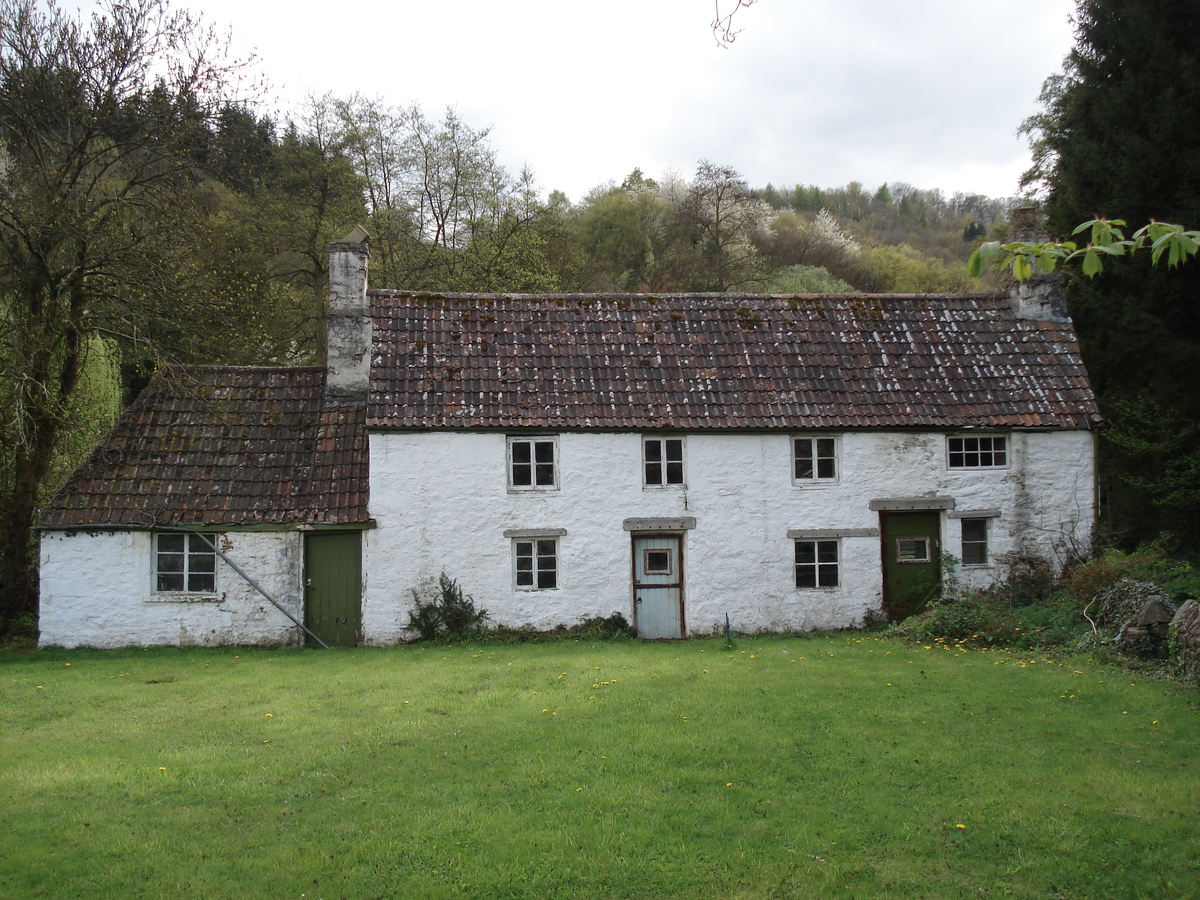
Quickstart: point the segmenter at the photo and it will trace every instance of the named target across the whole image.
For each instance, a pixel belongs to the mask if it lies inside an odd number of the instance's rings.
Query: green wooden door
[[[940,586],[940,513],[932,511],[881,512],[881,524],[885,606],[890,620],[897,621],[919,612],[938,594]]]
[[[361,628],[361,531],[310,533],[305,535],[305,626],[331,646],[355,646],[359,643]]]
[[[635,616],[635,625],[638,637],[649,639],[678,639],[683,637],[682,569],[681,540],[678,535],[633,536]]]

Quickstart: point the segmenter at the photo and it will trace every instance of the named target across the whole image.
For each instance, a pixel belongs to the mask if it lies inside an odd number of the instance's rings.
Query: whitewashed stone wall
[[[1090,432],[1020,433],[1009,434],[1009,466],[994,470],[949,470],[944,433],[840,433],[837,483],[795,485],[791,478],[791,446],[788,434],[685,434],[686,489],[642,487],[642,434],[560,433],[558,439],[559,491],[509,491],[504,433],[376,433],[371,436],[371,512],[379,527],[366,533],[363,629],[367,643],[386,644],[403,639],[413,588],[429,584],[445,570],[499,623],[547,628],[619,611],[632,621],[631,536],[621,525],[626,518],[693,517],[697,524],[684,535],[685,619],[689,633],[705,633],[722,625],[727,613],[737,630],[801,630],[855,626],[882,604],[881,551],[879,537],[841,537],[841,584],[837,589],[805,590],[794,587],[792,530],[878,529],[879,513],[869,509],[872,499],[953,497],[956,512],[1001,510],[990,522],[991,566],[963,568],[964,582],[978,586],[1002,574],[1002,556],[1019,552],[1061,561],[1065,552],[1090,543],[1094,509],[1094,444]],[[559,539],[559,588],[540,592],[515,589],[512,539],[503,532],[520,529],[566,529]],[[942,512],[943,546],[958,556],[962,520]]]
[[[153,536],[148,532],[48,532],[41,536],[39,644],[45,646],[109,648],[122,646],[247,644],[268,645],[299,643],[302,634],[290,620],[218,558],[215,597],[154,592]],[[281,604],[302,620],[302,536],[294,532],[229,532],[220,535],[219,547]]]

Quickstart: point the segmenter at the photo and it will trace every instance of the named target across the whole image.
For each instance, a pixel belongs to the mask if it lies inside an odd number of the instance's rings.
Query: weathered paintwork
[[[879,515],[870,501],[891,498],[953,498],[953,508],[940,511],[943,541],[952,554],[960,544],[962,511],[1000,510],[990,525],[991,565],[963,568],[961,578],[968,585],[984,585],[1002,573],[1004,554],[1036,555],[1058,561],[1090,544],[1094,509],[1094,444],[1090,431],[1010,432],[1009,466],[1002,469],[952,471],[947,467],[945,434],[930,432],[849,432],[839,435],[841,471],[837,483],[797,485],[791,479],[788,434],[685,434],[686,488],[644,488],[641,482],[641,433],[563,433],[559,435],[559,491],[513,492],[507,487],[504,432],[378,432],[371,434],[371,510],[378,527],[366,533],[363,627],[366,642],[384,645],[404,639],[412,589],[428,584],[445,570],[499,623],[546,628],[619,612],[632,621],[631,536],[622,525],[629,518],[691,517],[696,527],[683,530],[685,618],[688,633],[706,633],[730,620],[738,630],[804,630],[856,626],[882,607]],[[841,584],[834,589],[796,589],[790,530],[862,530],[865,534],[841,537]],[[518,590],[514,584],[512,540],[503,533],[523,529],[560,529],[558,587],[553,590]]]
[[[40,646],[97,647],[168,645],[272,645],[300,643],[301,632],[289,619],[218,558],[215,595],[185,595],[154,592],[152,537],[151,532],[116,530],[91,532],[46,531],[41,536],[41,608],[39,622]],[[291,613],[301,619],[302,544],[300,532],[227,532],[219,536],[219,547]]]

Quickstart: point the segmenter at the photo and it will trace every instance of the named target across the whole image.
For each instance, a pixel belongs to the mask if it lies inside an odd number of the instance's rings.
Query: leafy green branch
[[[1053,241],[1041,242],[1019,241],[1005,243],[994,241],[984,243],[971,254],[967,270],[970,277],[979,277],[989,265],[993,263],[1002,269],[1010,268],[1015,279],[1020,282],[1027,281],[1034,273],[1051,274],[1059,265],[1082,259],[1081,271],[1090,278],[1102,272],[1105,257],[1129,256],[1148,247],[1153,264],[1158,264],[1165,254],[1169,267],[1180,265],[1200,250],[1200,231],[1188,231],[1183,226],[1153,220],[1127,237],[1125,220],[1096,217],[1077,226],[1071,236],[1089,233],[1087,243],[1081,246],[1075,241]]]

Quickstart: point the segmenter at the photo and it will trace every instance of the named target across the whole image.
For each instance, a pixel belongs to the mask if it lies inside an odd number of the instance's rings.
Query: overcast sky
[[[832,188],[856,179],[872,189],[887,181],[1000,197],[1013,194],[1029,159],[1026,142],[1014,132],[1034,110],[1042,80],[1058,70],[1072,42],[1072,0],[759,0],[734,18],[741,33],[729,50],[717,47],[710,28],[715,0],[376,0],[270,3],[259,0],[205,0],[189,4],[210,21],[231,27],[237,46],[256,53],[281,108],[297,103],[307,92],[377,96],[396,106],[418,102],[432,119],[452,104],[472,127],[492,126],[492,144],[512,171],[528,163],[543,191],[559,189],[576,201],[597,184],[620,180],[636,166],[652,177],[672,169],[690,177],[700,159],[735,167],[755,186],[809,184]]]

